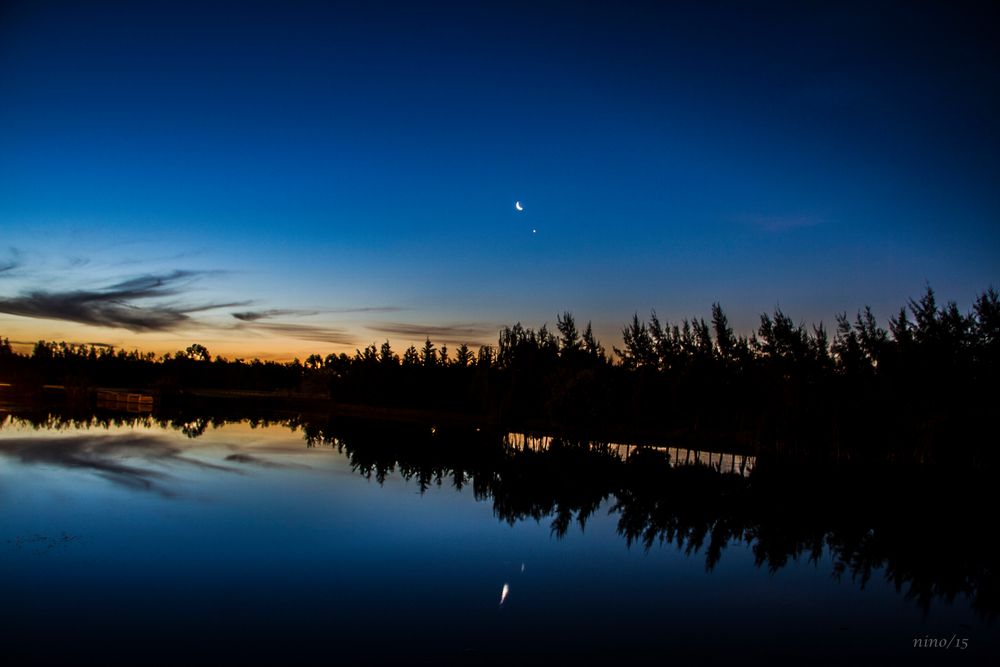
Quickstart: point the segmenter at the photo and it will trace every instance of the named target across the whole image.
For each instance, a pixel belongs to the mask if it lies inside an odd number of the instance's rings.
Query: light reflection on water
[[[748,478],[756,464],[756,456],[702,450],[665,445],[635,444],[600,441],[586,441],[585,445],[592,451],[607,451],[623,461],[628,461],[630,456],[640,450],[649,450],[666,454],[671,466],[701,465],[719,472],[737,474]],[[503,444],[512,450],[541,452],[548,451],[556,438],[548,435],[541,435],[519,432],[511,432],[504,435]]]
[[[544,494],[523,471],[549,460],[536,456],[521,463],[439,463],[403,462],[398,454],[351,448],[351,438],[244,422],[213,426],[201,420],[179,421],[170,429],[148,416],[107,426],[96,420],[30,422],[7,417],[0,428],[0,584],[5,592],[2,640],[16,658],[62,662],[69,656],[91,656],[94,662],[126,664],[189,661],[282,664],[413,660],[434,663],[548,662],[565,659],[603,663],[630,655],[728,661],[735,655],[816,657],[814,646],[825,646],[830,660],[856,655],[918,660],[908,642],[927,633],[968,632],[983,655],[996,648],[995,629],[961,601],[924,610],[907,602],[876,570],[862,589],[851,577],[834,578],[832,555],[794,558],[775,570],[759,567],[756,541],[725,541],[725,556],[707,569],[708,538],[687,530],[665,532],[647,548],[627,548],[622,531],[636,510],[626,494],[586,496],[582,465],[563,480],[552,479],[555,497],[524,504],[521,495]],[[503,448],[552,454],[552,443],[514,434],[503,439]],[[607,445],[601,450],[624,462],[637,455],[628,445]],[[750,475],[756,462],[748,459],[735,477]],[[409,449],[407,443],[381,442],[378,447]],[[670,447],[671,462],[691,459]]]

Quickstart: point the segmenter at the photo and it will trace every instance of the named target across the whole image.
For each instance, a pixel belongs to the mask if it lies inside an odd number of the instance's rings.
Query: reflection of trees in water
[[[312,427],[313,442],[334,445],[347,456],[356,471],[381,482],[394,472],[418,482],[421,489],[449,483],[460,489],[471,481],[477,499],[491,499],[496,517],[507,523],[551,517],[553,534],[561,538],[575,521],[583,530],[588,519],[609,499],[609,512],[618,515],[618,532],[629,546],[671,545],[689,555],[704,554],[706,569],[713,570],[728,546],[741,543],[750,545],[756,565],[773,572],[802,559],[818,563],[825,555],[832,561],[834,577],[848,577],[863,588],[877,570],[901,592],[927,610],[934,599],[968,598],[979,613],[992,619],[1000,610],[994,574],[1000,554],[980,519],[990,506],[986,479],[967,472],[937,468],[889,467],[785,468],[767,461],[748,477],[719,472],[703,465],[673,466],[665,452],[643,447],[624,460],[614,450],[554,438],[542,449],[504,447],[502,436],[465,432],[457,434],[418,428],[385,430],[380,434],[333,424]]]
[[[76,415],[20,412],[14,423],[47,430],[83,430],[133,426],[171,428],[192,437],[236,420],[258,428],[276,425],[301,433],[308,447],[333,447],[345,455],[356,473],[381,483],[394,474],[416,483],[422,492],[434,486],[471,487],[475,498],[491,501],[498,520],[508,523],[551,518],[552,534],[563,537],[575,522],[582,528],[606,500],[625,544],[648,549],[669,544],[688,555],[704,554],[706,569],[712,571],[732,544],[749,545],[757,566],[774,572],[794,561],[831,559],[834,577],[850,579],[863,588],[877,572],[925,610],[936,600],[968,599],[980,615],[993,619],[1000,610],[995,574],[1000,552],[982,518],[993,505],[986,474],[929,467],[785,467],[774,461],[759,461],[749,477],[718,471],[701,464],[674,466],[663,449],[639,448],[625,457],[612,447],[556,438],[546,439],[544,447],[512,448],[503,434],[326,417],[256,417],[248,421],[237,415]]]
[[[125,428],[158,428],[178,431],[192,439],[200,437],[211,428],[220,428],[226,424],[245,423],[254,428],[264,428],[272,426],[280,426],[295,429],[296,419],[285,417],[272,418],[266,417],[247,418],[241,415],[211,415],[178,411],[152,414],[132,414],[113,411],[54,411],[43,409],[22,409],[18,408],[8,417],[9,423],[21,426],[28,426],[40,431],[73,431],[106,430]],[[4,419],[0,418],[0,427],[4,426]]]
[[[707,570],[714,568],[726,546],[740,542],[751,546],[756,565],[774,572],[797,560],[819,561],[825,553],[832,560],[834,577],[848,576],[863,588],[877,570],[901,592],[927,610],[934,599],[969,598],[977,612],[992,619],[1000,610],[994,573],[1000,554],[981,518],[990,506],[987,479],[939,469],[779,469],[774,465],[762,467],[746,481],[735,475],[718,475],[699,466],[671,468],[662,462],[644,461],[618,492],[614,509],[619,515],[619,531],[630,544],[639,543],[648,548],[659,543],[670,543],[690,554],[704,549]]]

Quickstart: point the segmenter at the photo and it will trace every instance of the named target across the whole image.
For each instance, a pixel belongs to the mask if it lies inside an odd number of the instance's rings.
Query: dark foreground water
[[[0,429],[0,640],[3,664],[440,663],[501,664],[645,661],[658,663],[799,661],[811,663],[989,663],[999,657],[993,561],[959,538],[957,544],[933,535],[892,537],[897,521],[879,513],[870,525],[848,525],[823,502],[805,516],[802,498],[776,498],[755,490],[753,461],[724,460],[725,475],[702,466],[671,468],[662,451],[628,465],[617,448],[584,451],[513,437],[481,456],[470,453],[477,440],[435,446],[436,431],[419,439],[391,430],[365,441],[363,424],[342,437],[313,427],[183,424],[26,421],[7,415]],[[903,520],[907,536],[921,524]]]

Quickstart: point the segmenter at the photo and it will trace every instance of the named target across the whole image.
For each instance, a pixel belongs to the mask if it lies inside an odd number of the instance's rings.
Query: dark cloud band
[[[354,339],[343,330],[311,325],[280,323],[263,323],[253,322],[252,329],[309,341],[325,343],[348,345],[354,344]]]
[[[275,317],[290,316],[307,316],[316,314],[315,311],[307,311],[284,309],[272,309],[261,311],[249,311],[235,312],[231,313],[232,317],[241,321],[248,322],[254,322]]]
[[[220,303],[195,305],[148,303],[152,300],[175,296],[181,293],[181,288],[203,274],[203,272],[175,271],[167,274],[137,276],[98,290],[53,291],[33,290],[12,298],[0,298],[0,313],[35,318],[61,320],[91,325],[125,329],[135,332],[169,331],[194,324],[190,314],[215,309],[245,305],[245,302]]]
[[[479,344],[493,336],[496,332],[496,328],[491,325],[480,323],[466,323],[439,325],[421,325],[406,323],[387,322],[369,325],[367,329],[383,334],[404,336],[412,338],[426,338],[447,343],[456,343]]]

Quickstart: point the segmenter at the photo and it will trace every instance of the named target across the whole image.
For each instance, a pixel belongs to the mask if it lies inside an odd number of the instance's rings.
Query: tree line
[[[637,314],[622,328],[622,347],[607,351],[588,324],[581,332],[572,313],[559,314],[554,331],[515,324],[501,329],[496,345],[439,347],[430,340],[397,353],[388,340],[348,354],[311,355],[304,361],[281,362],[222,358],[198,343],[173,354],[156,355],[101,346],[38,342],[30,354],[17,354],[6,339],[0,341],[0,380],[28,389],[54,383],[71,387],[111,386],[149,389],[168,401],[200,388],[261,391],[326,398],[335,402],[471,414],[499,424],[554,429],[569,433],[718,440],[726,446],[791,453],[898,459],[983,461],[996,455],[995,413],[1000,345],[1000,297],[992,287],[977,297],[966,314],[952,301],[940,306],[930,287],[893,315],[883,329],[870,308],[838,316],[834,330],[797,323],[780,309],[761,315],[759,327],[747,336],[735,334],[721,305],[713,304],[708,322],[700,317],[673,323],[661,321],[654,310],[646,320]]]

